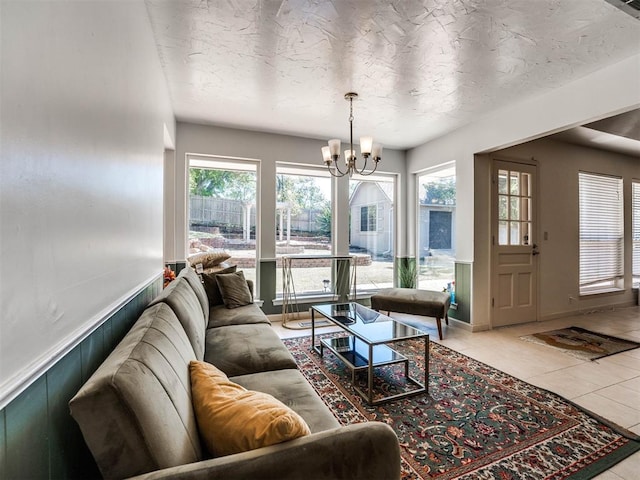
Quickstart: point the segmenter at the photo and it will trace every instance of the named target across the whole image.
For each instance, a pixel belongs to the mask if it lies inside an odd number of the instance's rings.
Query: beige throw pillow
[[[230,258],[230,256],[227,252],[222,250],[217,251],[205,252],[192,255],[191,254],[188,258],[189,263],[194,267],[198,264],[202,264],[204,269],[213,267],[221,263]]]
[[[218,274],[216,277],[216,281],[220,290],[225,307],[232,309],[252,303],[252,296],[243,273],[242,271],[238,271],[238,272],[226,274]]]
[[[189,366],[192,392],[192,401],[200,434],[210,454],[217,456],[223,456],[250,450],[283,442],[311,434],[307,424],[298,414],[269,394],[248,390],[241,386],[230,381],[224,373],[211,364],[199,361],[191,361]]]

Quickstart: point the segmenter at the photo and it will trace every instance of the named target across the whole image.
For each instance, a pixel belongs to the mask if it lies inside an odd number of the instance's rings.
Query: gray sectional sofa
[[[104,477],[111,478],[232,479],[395,479],[400,477],[400,456],[397,438],[391,428],[382,423],[370,422],[342,427],[298,369],[291,355],[272,328],[268,319],[255,303],[229,310],[222,305],[209,305],[207,294],[197,274],[190,268],[186,268],[148,307],[123,340],[70,402],[70,408]],[[211,363],[227,374],[230,380],[248,389],[269,393],[299,414],[309,426],[312,435],[242,453],[213,458],[206,452],[198,431],[191,398],[189,364],[190,360],[203,360]]]

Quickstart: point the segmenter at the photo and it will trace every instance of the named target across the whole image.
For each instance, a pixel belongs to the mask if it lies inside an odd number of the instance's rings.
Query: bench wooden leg
[[[436,317],[437,322],[437,326],[438,330],[439,338],[441,341],[443,338],[442,333],[442,329],[441,320],[439,317]]]
[[[445,319],[446,325],[450,325],[449,324],[448,314],[445,314]]]

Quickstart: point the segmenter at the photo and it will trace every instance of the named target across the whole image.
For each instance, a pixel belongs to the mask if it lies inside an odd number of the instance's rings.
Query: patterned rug
[[[519,338],[527,341],[557,348],[570,355],[583,360],[594,360],[611,355],[640,347],[640,343],[590,331],[579,327],[569,327],[569,328],[550,331],[524,336]]]
[[[351,387],[349,370],[332,354],[326,350],[323,358],[310,351],[310,336],[284,340],[302,372],[343,425],[376,420],[389,424],[396,432],[401,447],[403,479],[549,479],[585,479],[593,477],[640,449],[640,440],[631,433],[587,413],[561,397],[524,382],[439,344],[431,342],[430,359],[429,394],[421,394],[374,407],[368,405]],[[404,367],[395,365],[377,369],[376,388],[389,393],[403,388]],[[414,340],[396,344],[397,349],[412,360],[411,371],[414,377],[420,377],[421,358],[422,342]]]

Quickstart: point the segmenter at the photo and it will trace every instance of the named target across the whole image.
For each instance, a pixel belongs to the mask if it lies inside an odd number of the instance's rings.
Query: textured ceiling
[[[493,110],[524,98],[536,96],[640,52],[640,22],[602,0],[276,0],[146,0],[147,5],[176,116],[180,120],[320,138],[348,137],[348,103],[342,98],[347,91],[357,91],[361,97],[354,103],[354,136],[369,134],[388,147],[411,148],[472,121]]]

